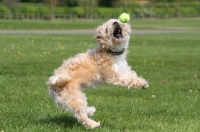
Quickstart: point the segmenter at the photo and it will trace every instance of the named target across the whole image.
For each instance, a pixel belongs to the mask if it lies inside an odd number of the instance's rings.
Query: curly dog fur
[[[146,80],[142,78],[137,76],[136,72],[131,69],[126,60],[126,56],[131,32],[131,28],[130,24],[126,23],[122,23],[117,19],[110,19],[105,23],[97,28],[95,33],[94,38],[99,42],[96,48],[89,50],[85,53],[81,53],[72,58],[70,58],[64,62],[59,68],[54,71],[54,75],[49,78],[47,82],[49,89],[49,93],[56,106],[67,110],[71,111],[80,123],[84,124],[88,129],[93,129],[100,126],[100,122],[97,122],[87,117],[93,115],[96,110],[95,107],[87,107],[87,100],[84,93],[83,94],[83,89],[87,87],[92,87],[99,83],[107,83],[117,85],[139,88],[146,88],[149,86]]]

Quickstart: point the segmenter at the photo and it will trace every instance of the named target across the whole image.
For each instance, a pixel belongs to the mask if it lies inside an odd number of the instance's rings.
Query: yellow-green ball
[[[129,22],[130,18],[130,15],[126,13],[122,13],[119,17],[119,18],[122,23],[126,23]]]

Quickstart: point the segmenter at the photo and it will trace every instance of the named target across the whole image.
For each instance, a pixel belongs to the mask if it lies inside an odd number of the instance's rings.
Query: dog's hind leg
[[[91,116],[95,113],[96,109],[94,106],[90,106],[92,107],[87,107],[87,113],[90,117]]]
[[[96,127],[100,126],[100,122],[97,122],[89,118],[88,115],[89,114],[92,112],[93,114],[95,111],[95,110],[93,107],[91,110],[91,107],[87,107],[87,101],[85,96],[83,92],[79,89],[73,89],[67,90],[68,94],[69,96],[70,94],[70,99],[66,102],[69,104],[67,104],[70,109],[71,109],[78,121],[87,127],[87,128],[92,129],[96,128]]]

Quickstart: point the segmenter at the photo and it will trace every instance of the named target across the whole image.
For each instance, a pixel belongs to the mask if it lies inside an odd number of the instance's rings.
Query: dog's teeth
[[[119,34],[121,31],[119,28],[118,30]]]

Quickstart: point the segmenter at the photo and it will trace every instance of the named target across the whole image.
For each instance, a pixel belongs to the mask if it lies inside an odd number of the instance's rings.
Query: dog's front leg
[[[107,83],[109,83],[117,85],[132,87],[139,88],[147,88],[149,87],[148,82],[144,79],[140,77],[139,78],[135,72],[130,72],[132,73],[124,74],[113,73],[112,77],[110,76],[106,79]]]

